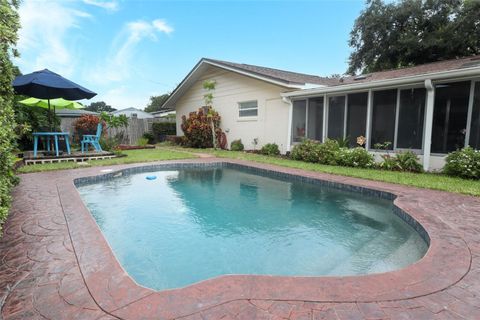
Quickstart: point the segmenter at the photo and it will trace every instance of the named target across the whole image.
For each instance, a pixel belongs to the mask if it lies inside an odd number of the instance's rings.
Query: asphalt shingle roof
[[[265,67],[246,64],[236,63],[226,61],[204,58],[203,60],[227,67],[246,72],[267,78],[277,81],[283,82],[287,84],[299,84],[303,85],[308,84],[313,84],[329,86],[330,85],[338,84],[338,79],[332,78],[322,77],[314,75],[305,74],[288,71]]]
[[[389,70],[353,76],[344,77],[343,80],[337,81],[336,85],[367,82],[392,79],[438,72],[462,69],[472,67],[480,67],[480,54],[475,56],[465,57],[464,58],[447,60],[429,63],[416,66]]]

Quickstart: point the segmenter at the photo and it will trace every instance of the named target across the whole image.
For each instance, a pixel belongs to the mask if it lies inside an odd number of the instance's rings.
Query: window
[[[413,89],[400,90],[400,99],[398,123],[397,142],[397,148],[414,149],[422,149],[423,134],[425,109],[426,89],[424,88],[417,88]]]
[[[396,106],[397,96],[397,89],[390,90],[376,91],[373,94],[372,117],[371,145],[374,149],[376,144],[390,142],[388,149],[393,150],[393,145],[395,133]]]
[[[475,83],[474,95],[474,99],[473,103],[472,116],[470,132],[469,145],[476,149],[480,149],[480,82]]]
[[[258,106],[257,101],[249,101],[245,102],[240,102],[239,105],[239,117],[254,117],[258,116]]]
[[[469,96],[471,83],[469,81],[445,84],[437,84],[435,90],[435,96],[433,120],[431,152],[435,153],[447,153],[463,147],[465,143],[465,139]]]
[[[328,122],[328,138],[332,139],[343,138],[344,136],[344,127],[345,105],[345,96],[337,96],[333,97],[329,97]]]
[[[299,142],[305,137],[306,113],[306,100],[299,100],[293,102],[292,118],[292,142]]]
[[[324,108],[323,103],[323,97],[319,98],[309,99],[308,110],[308,119],[307,138],[315,140],[322,141],[323,135],[323,112]]]
[[[368,97],[368,93],[358,93],[354,94],[349,94],[347,101],[347,136],[349,139],[349,143],[351,147],[357,146],[357,137],[362,136],[366,137],[366,128]]]

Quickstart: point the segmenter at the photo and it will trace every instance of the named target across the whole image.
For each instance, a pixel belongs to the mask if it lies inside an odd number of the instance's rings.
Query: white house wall
[[[213,106],[219,113],[221,117],[221,129],[226,132],[228,144],[237,139],[241,139],[246,149],[258,148],[267,143],[276,143],[284,154],[287,150],[289,105],[282,101],[281,93],[287,91],[286,88],[274,85],[229,71],[214,67],[210,67],[207,72],[188,89],[177,102],[175,106],[176,110],[177,135],[183,135],[181,128],[181,116],[186,115],[204,105],[203,97],[206,92],[202,85],[205,80],[216,80],[216,87],[213,93]],[[238,117],[238,102],[257,100],[258,104],[258,117],[254,119],[243,119]],[[258,138],[258,145],[254,147],[253,140]]]

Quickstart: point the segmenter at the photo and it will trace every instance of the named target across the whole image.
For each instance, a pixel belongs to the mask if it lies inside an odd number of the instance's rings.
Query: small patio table
[[[62,136],[65,138],[65,142],[67,150],[67,153],[70,154],[69,136],[69,132],[35,132],[33,133],[34,141],[34,158],[38,157],[37,156],[38,138],[44,136],[42,137],[46,137],[47,143],[47,151],[50,151],[50,140],[53,136],[54,142],[54,146],[57,158],[59,156],[58,139],[58,138]]]

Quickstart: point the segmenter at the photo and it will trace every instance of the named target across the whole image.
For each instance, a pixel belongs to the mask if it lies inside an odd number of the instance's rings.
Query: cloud
[[[119,8],[118,2],[116,1],[111,1],[91,0],[83,0],[84,3],[90,5],[91,5],[102,8],[108,11],[117,11]]]
[[[175,30],[169,25],[168,25],[166,21],[162,19],[157,19],[152,22],[153,25],[157,30],[165,33],[168,34],[172,33]]]
[[[143,39],[148,39],[152,41],[158,41],[158,36],[160,33],[167,34],[171,34],[175,29],[164,20],[159,19],[151,21],[139,20],[126,23],[123,28],[113,41],[106,59],[89,72],[89,78],[93,81],[99,84],[106,84],[112,82],[116,82],[128,79],[134,68],[135,61],[134,59],[138,46]]]
[[[29,72],[40,69],[48,68],[67,76],[72,74],[75,67],[76,61],[72,53],[74,49],[67,45],[67,39],[71,39],[71,35],[67,36],[70,30],[75,28],[79,28],[79,24],[82,19],[91,18],[91,15],[86,12],[64,6],[62,3],[49,1],[27,1],[22,3],[19,9],[21,28],[19,32],[19,36],[18,47],[22,57],[17,60],[23,72]]]

